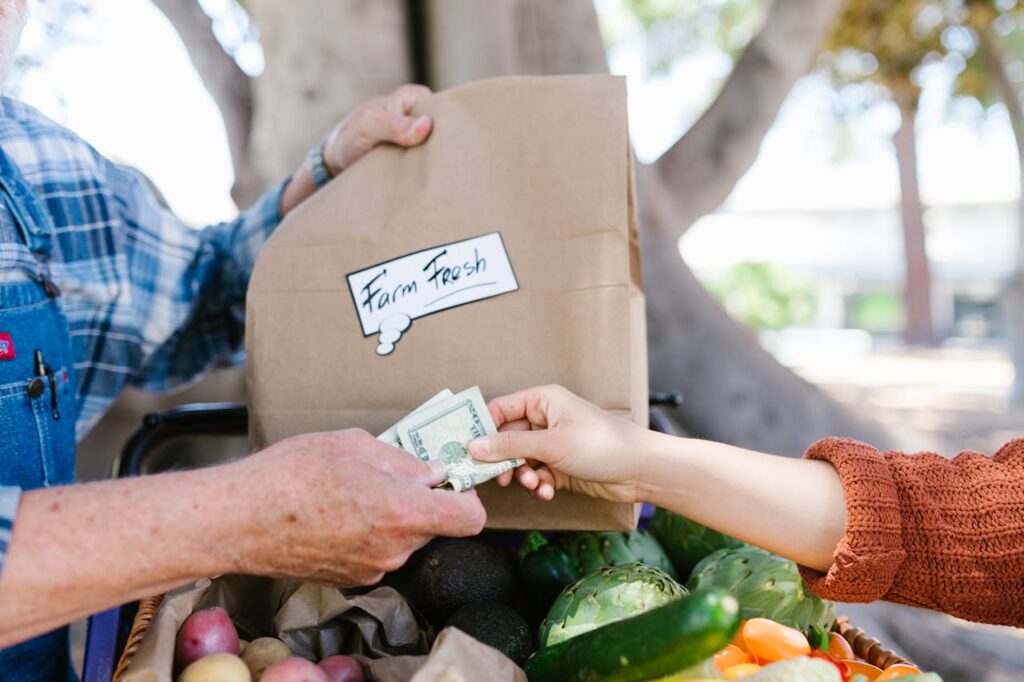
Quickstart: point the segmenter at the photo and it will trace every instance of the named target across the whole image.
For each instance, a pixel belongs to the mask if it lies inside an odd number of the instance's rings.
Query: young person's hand
[[[643,453],[652,434],[630,422],[605,412],[558,385],[530,389],[491,400],[489,407],[499,434],[475,440],[469,446],[471,456],[482,461],[497,461],[514,458],[526,458],[527,464],[498,478],[499,485],[506,486],[514,479],[542,500],[552,499],[556,489],[564,489],[614,501],[631,503],[637,501],[637,481]]]
[[[830,569],[847,523],[843,486],[835,468],[827,462],[775,456],[717,443],[656,433],[608,413],[558,386],[534,388],[494,399],[488,406],[500,433],[471,441],[468,447],[473,458],[488,462],[523,457],[528,463],[497,478],[502,486],[516,480],[540,500],[550,500],[560,488],[620,503],[646,502],[667,509],[714,529],[824,572]]]

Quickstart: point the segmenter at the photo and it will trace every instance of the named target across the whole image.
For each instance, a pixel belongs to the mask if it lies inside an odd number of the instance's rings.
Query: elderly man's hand
[[[482,531],[486,514],[475,492],[457,493],[432,489],[444,480],[444,470],[380,442],[362,430],[352,430],[304,435],[288,439],[238,463],[242,499],[252,500],[250,539],[240,545],[239,572],[322,581],[342,586],[368,585],[379,581],[385,572],[400,568],[412,552],[436,536],[472,536]]]
[[[416,117],[412,115],[414,105],[431,94],[431,90],[425,86],[411,84],[402,86],[389,95],[365,103],[348,116],[331,132],[324,150],[324,159],[332,175],[342,172],[380,143],[391,143],[406,147],[419,146],[428,136],[432,127],[432,120],[427,116]]]

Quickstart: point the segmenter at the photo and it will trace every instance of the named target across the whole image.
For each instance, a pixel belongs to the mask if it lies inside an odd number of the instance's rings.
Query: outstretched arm
[[[843,536],[846,514],[842,484],[834,468],[825,463],[769,455],[713,442],[652,434],[650,453],[644,465],[639,499],[673,511],[726,534],[767,549],[809,567],[825,570],[832,565],[835,549]]]
[[[94,612],[169,589],[199,577],[231,572],[315,580],[348,586],[372,584],[405,562],[410,553],[437,535],[473,535],[481,531],[486,515],[475,494],[432,490],[444,477],[443,469],[430,466],[358,430],[294,437],[238,462],[208,469],[38,490],[23,494],[0,579],[0,647],[10,645]]]
[[[842,535],[846,518],[842,486],[835,469],[827,464],[768,455],[708,441],[676,438],[648,430],[606,413],[560,387],[540,387],[496,399],[489,404],[500,434],[470,444],[473,457],[489,460],[522,457],[532,460],[537,468],[527,466],[515,471],[515,477],[541,499],[550,499],[557,487],[622,502],[650,502],[720,531],[822,570],[832,565],[832,555]],[[498,483],[507,484],[513,475],[508,473]]]
[[[518,469],[513,476],[540,499],[550,499],[556,489],[568,489],[622,502],[649,501],[713,528],[797,561],[809,586],[821,595],[843,601],[889,600],[935,609],[967,619],[1020,626],[1024,621],[1024,605],[1019,598],[1024,580],[1024,441],[1012,441],[991,458],[975,453],[963,453],[951,461],[935,454],[880,453],[872,447],[846,439],[826,439],[811,446],[803,460],[779,457],[699,440],[659,435],[607,414],[559,387],[544,387],[492,400],[491,410],[502,433],[470,444],[472,454],[482,460],[528,457],[532,465]]]

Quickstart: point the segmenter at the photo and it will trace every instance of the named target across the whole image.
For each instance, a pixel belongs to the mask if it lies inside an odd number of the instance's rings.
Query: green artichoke
[[[835,620],[835,608],[833,603],[819,598],[808,590],[799,574],[796,564],[765,550],[750,545],[734,549],[721,549],[709,555],[696,566],[687,585],[687,590],[694,591],[716,587],[729,590],[740,602],[742,619],[765,617],[807,633],[818,627],[830,628]]]
[[[581,577],[589,574],[604,566],[620,566],[638,562],[663,570],[673,578],[677,577],[676,571],[666,552],[656,538],[645,530],[636,530],[632,532],[578,532],[561,535],[555,540],[555,544],[565,552]]]
[[[538,615],[546,613],[554,600],[565,587],[604,566],[614,566],[640,562],[663,570],[673,578],[677,577],[674,567],[657,540],[646,531],[638,530],[631,533],[621,532],[578,532],[559,534],[549,541],[540,533],[532,531],[526,535],[518,553],[520,573],[532,611]]]
[[[737,548],[745,546],[743,542],[697,523],[677,514],[657,507],[651,519],[651,531],[665,550],[681,579],[685,579],[690,576],[695,566],[703,559],[714,551],[725,548]]]
[[[640,614],[685,596],[688,592],[663,570],[637,562],[623,566],[608,566],[600,568],[562,591],[540,626],[539,639],[541,649],[611,623]]]

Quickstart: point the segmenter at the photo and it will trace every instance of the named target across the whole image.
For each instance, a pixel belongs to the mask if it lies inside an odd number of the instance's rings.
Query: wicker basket
[[[120,682],[163,600],[164,595],[162,594],[141,600],[130,631],[124,650],[121,654],[112,676],[112,682]]]
[[[861,659],[879,668],[884,669],[897,664],[909,662],[883,646],[878,640],[870,637],[862,630],[851,624],[848,618],[840,615],[832,629],[849,642],[856,656]],[[112,682],[119,682],[127,669],[163,599],[163,594],[141,600],[138,611],[135,617],[125,648],[121,655],[112,677]]]
[[[856,656],[861,659],[883,670],[891,666],[899,664],[909,664],[910,662],[888,649],[884,648],[878,640],[870,637],[862,630],[851,624],[845,616],[838,617],[833,629],[849,642]]]

